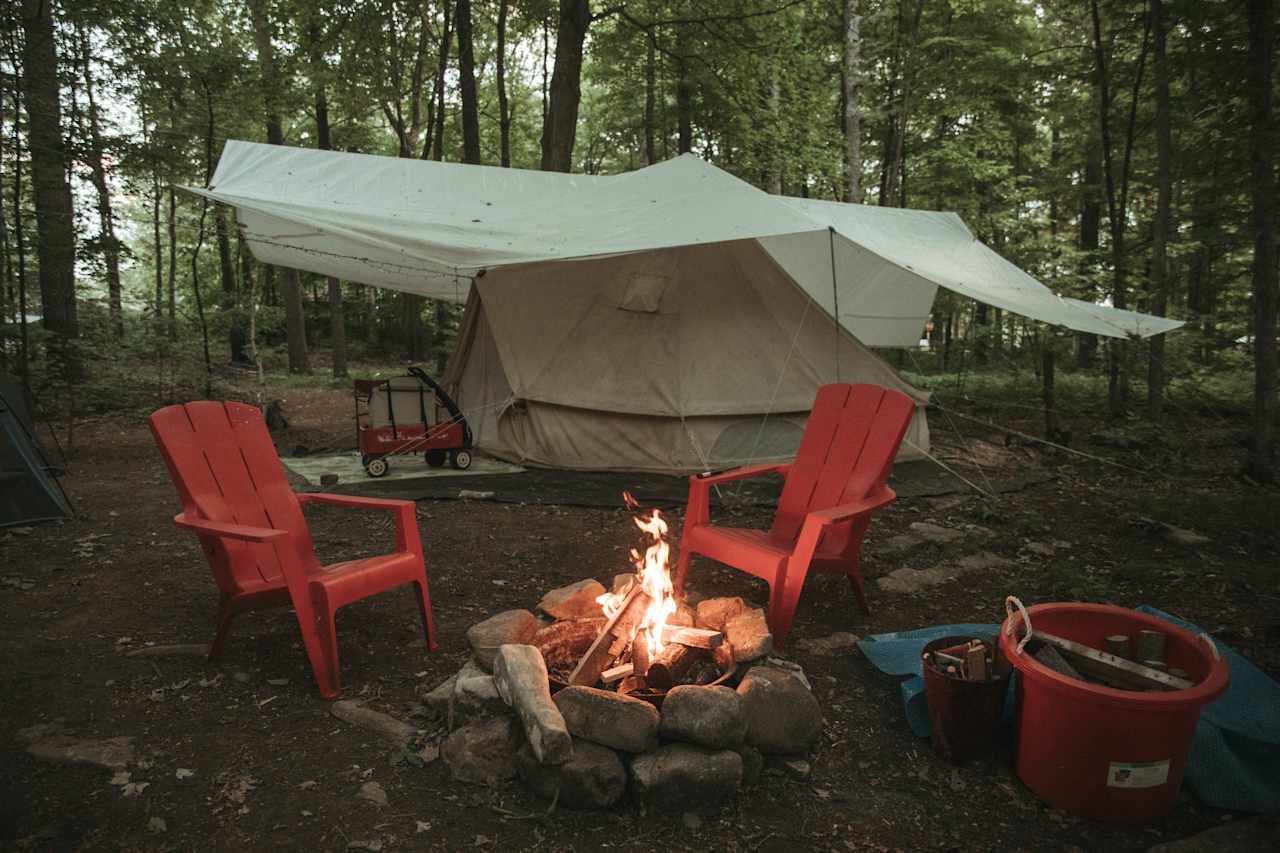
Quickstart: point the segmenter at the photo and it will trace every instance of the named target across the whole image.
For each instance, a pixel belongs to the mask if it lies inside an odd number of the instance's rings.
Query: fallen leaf
[[[428,831],[432,828],[432,822],[417,820],[416,825],[415,834],[419,834]]]
[[[289,678],[277,678],[275,679],[268,679],[267,684],[274,686],[283,686],[289,683]]]
[[[163,833],[167,831],[167,823],[163,818],[152,816],[148,822],[148,828],[152,833],[157,834]]]
[[[302,790],[309,790],[314,788],[318,786],[318,782],[315,780],[308,780],[301,782],[297,787]]]
[[[192,777],[194,775],[194,771],[184,768],[177,768],[175,774],[176,778],[180,780]]]
[[[122,795],[125,797],[131,797],[140,795],[151,784],[147,782],[131,782],[123,785]]]
[[[109,784],[117,786],[122,786],[128,784],[131,777],[131,773],[127,771],[117,771],[109,781]]]

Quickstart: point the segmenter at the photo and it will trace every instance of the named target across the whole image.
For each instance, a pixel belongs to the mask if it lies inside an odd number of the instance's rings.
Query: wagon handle
[[[1008,617],[1012,617],[1015,605],[1021,614],[1026,630],[1025,635],[1014,650],[1021,655],[1025,646],[1032,638],[1033,632],[1029,614],[1022,602],[1016,596],[1008,595],[1005,601],[1006,612],[1007,616],[1005,632],[1008,636],[1013,636],[1013,624]]]
[[[1214,641],[1206,632],[1202,632],[1197,636],[1208,645],[1216,662],[1222,659]]]

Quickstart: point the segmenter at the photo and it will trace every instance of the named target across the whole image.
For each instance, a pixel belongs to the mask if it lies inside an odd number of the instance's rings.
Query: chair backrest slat
[[[819,390],[794,462],[789,470],[771,531],[771,537],[784,541],[794,539],[809,512],[829,508],[865,497],[886,481],[899,444],[914,411],[914,402],[904,394],[874,385],[838,383],[822,386]]]
[[[301,508],[288,484],[258,408],[242,404],[199,401],[160,409],[150,417],[150,426],[180,495],[184,511],[209,520],[292,531],[291,544],[307,553],[314,553]],[[277,583],[282,573],[275,545],[223,540],[213,537],[202,537],[220,586],[226,591],[228,582],[235,586],[254,581]]]

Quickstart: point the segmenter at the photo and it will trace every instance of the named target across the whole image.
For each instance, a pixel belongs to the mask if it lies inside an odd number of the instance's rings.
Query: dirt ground
[[[0,848],[11,850],[495,850],[694,849],[702,851],[1138,850],[1218,824],[1234,816],[1204,808],[1186,791],[1169,819],[1142,827],[1113,827],[1080,820],[1044,805],[1017,780],[1009,742],[975,765],[953,769],[907,729],[896,683],[856,654],[821,658],[787,650],[807,670],[827,719],[808,780],[768,776],[716,812],[644,816],[630,804],[605,813],[552,812],[515,782],[494,790],[454,783],[442,760],[418,767],[371,735],[335,719],[316,693],[292,617],[283,609],[239,617],[222,661],[213,665],[195,657],[127,657],[147,644],[208,642],[212,634],[216,588],[194,538],[172,527],[176,495],[141,418],[112,417],[81,424],[66,484],[81,518],[0,534],[0,661]],[[1280,674],[1279,493],[1242,483],[1226,469],[1239,454],[1232,425],[1208,417],[1179,431],[1178,444],[1115,457],[1155,472],[1146,475],[1006,443],[995,434],[960,444],[935,431],[939,453],[977,479],[1002,470],[1046,469],[1052,481],[994,499],[971,494],[900,501],[878,517],[863,555],[873,615],[860,615],[843,579],[811,579],[801,600],[793,641],[849,630],[859,635],[951,622],[1000,620],[1003,596],[1014,592],[1026,601],[1079,600],[1156,605],[1207,627],[1273,675]],[[429,655],[408,590],[396,591],[342,610],[339,633],[345,694],[422,726],[429,742],[443,737],[445,723],[424,711],[418,695],[453,673],[468,656],[464,630],[497,610],[534,605],[544,590],[588,576],[611,579],[639,537],[626,511],[435,500],[418,505],[442,650]],[[102,768],[43,762],[28,755],[19,732],[41,724],[85,738],[132,737],[139,754],[125,785]],[[322,508],[309,515],[322,560],[345,559],[391,544],[391,522],[377,513]],[[958,579],[914,595],[885,594],[873,580],[900,566],[928,569],[982,549],[1012,560],[1010,567]],[[342,443],[348,402],[341,392],[314,387],[291,398],[294,431],[281,445]],[[703,561],[695,564],[693,586],[704,594],[739,594],[763,606],[766,588],[745,576]],[[878,546],[917,520],[965,530],[958,545],[922,545],[890,558]],[[1142,517],[1193,528],[1213,541],[1198,549],[1172,545],[1138,521]],[[728,508],[719,518],[737,524],[766,524],[765,510]],[[371,779],[383,785],[390,803],[383,808],[354,796]],[[1053,556],[1040,556],[1025,546],[1057,541]]]

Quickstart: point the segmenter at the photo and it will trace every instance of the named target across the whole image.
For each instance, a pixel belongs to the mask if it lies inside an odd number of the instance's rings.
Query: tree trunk
[[[347,377],[346,326],[345,313],[340,279],[330,276],[327,281],[330,324],[332,375],[336,378]],[[326,88],[322,74],[323,59],[319,47],[319,26],[313,23],[311,29],[311,62],[315,79],[314,114],[317,136],[317,149],[332,150],[331,131]]]
[[[38,234],[37,251],[41,297],[42,322],[45,328],[64,339],[75,339],[79,334],[75,286],[75,243],[72,198],[67,176],[67,159],[64,151],[58,68],[51,0],[23,0],[21,15],[25,39],[23,57],[23,85],[26,95],[28,137]]]
[[[500,166],[510,167],[510,136],[511,120],[505,76],[506,72],[506,31],[509,0],[499,0],[496,36],[496,80],[499,108]]]
[[[332,364],[332,374],[336,379],[348,376],[345,319],[345,315],[341,285],[339,279],[335,277],[328,277],[328,295],[330,310],[331,328]]]
[[[1276,148],[1279,143],[1273,105],[1273,74],[1276,10],[1274,0],[1248,0],[1247,9],[1249,27],[1247,72],[1248,94],[1251,115],[1252,221],[1254,236],[1253,283],[1255,380],[1252,433],[1245,471],[1254,480],[1271,483],[1276,480],[1275,453],[1276,449],[1277,371],[1276,330],[1278,290],[1277,271]]]
[[[651,165],[657,162],[655,139],[656,105],[656,59],[655,36],[651,31],[645,33],[646,43],[645,68],[645,93],[643,127],[646,165]]]
[[[1102,212],[1102,150],[1096,137],[1090,132],[1085,154],[1078,246],[1085,254],[1082,273],[1089,278],[1098,263]],[[1093,368],[1095,362],[1098,342],[1097,334],[1077,333],[1077,367],[1083,369]],[[1086,298],[1092,301],[1092,281],[1089,293]]]
[[[474,69],[473,39],[470,0],[457,0],[455,26],[458,44],[459,83],[462,111],[463,145],[463,163],[479,164],[481,160],[480,139],[478,113],[478,100]]]
[[[231,364],[244,364],[248,362],[245,349],[246,343],[246,331],[241,309],[237,281],[235,263],[230,244],[230,230],[226,218],[225,210],[220,206],[215,209],[215,225],[218,248],[222,297],[221,304],[229,319],[228,336]]]
[[[92,180],[96,192],[101,244],[107,280],[109,314],[112,333],[117,340],[124,338],[120,268],[120,244],[115,231],[110,189],[107,182],[103,144],[90,58],[90,49],[87,31],[80,29],[78,38],[81,70],[86,98],[90,148],[88,154]]]
[[[845,133],[847,186],[845,202],[862,203],[861,111],[859,105],[861,85],[861,44],[860,25],[862,20],[858,7],[858,0],[844,0],[844,45],[843,68],[844,100],[844,129]]]
[[[690,153],[692,149],[692,103],[693,85],[689,75],[689,59],[687,55],[687,40],[684,28],[680,27],[677,31],[676,46],[676,74],[677,150],[679,154]]]
[[[1169,290],[1168,275],[1167,242],[1171,233],[1172,151],[1170,112],[1169,75],[1166,54],[1166,34],[1168,25],[1163,0],[1151,0],[1151,13],[1154,42],[1153,72],[1156,91],[1157,193],[1157,207],[1153,226],[1151,287],[1148,311],[1157,316],[1166,315]],[[1165,337],[1162,333],[1149,339],[1148,382],[1148,417],[1157,424],[1163,418],[1165,374],[1164,363]]]
[[[26,264],[26,247],[23,208],[22,151],[19,116],[22,104],[22,89],[20,75],[12,77],[14,89],[13,108],[13,199],[15,246],[17,254],[18,319],[20,330],[21,351],[19,359],[19,375],[26,378],[28,374],[28,365],[31,358],[28,321],[28,298]]]
[[[430,158],[436,161],[443,161],[443,143],[445,120],[446,87],[450,47],[453,36],[452,31],[451,6],[447,1],[442,6],[442,30],[439,50],[434,96],[436,103],[434,115],[434,126],[429,129],[427,137],[429,145],[424,145],[422,157],[427,160],[429,147]]]
[[[549,89],[549,98],[541,140],[541,168],[545,171],[571,172],[572,160],[581,93],[580,81],[583,58],[583,45],[591,20],[589,0],[560,0],[554,67]]]
[[[268,144],[284,145],[279,102],[283,83],[276,65],[273,42],[274,26],[268,15],[267,0],[248,0],[251,13],[262,81]],[[281,271],[286,319],[289,371],[297,373],[310,373],[307,343],[305,314],[298,270],[285,267]]]
[[[177,255],[176,194],[171,184],[168,191],[167,225],[168,241],[168,273],[166,286],[167,330],[168,337],[172,342],[177,340],[176,293]]]

